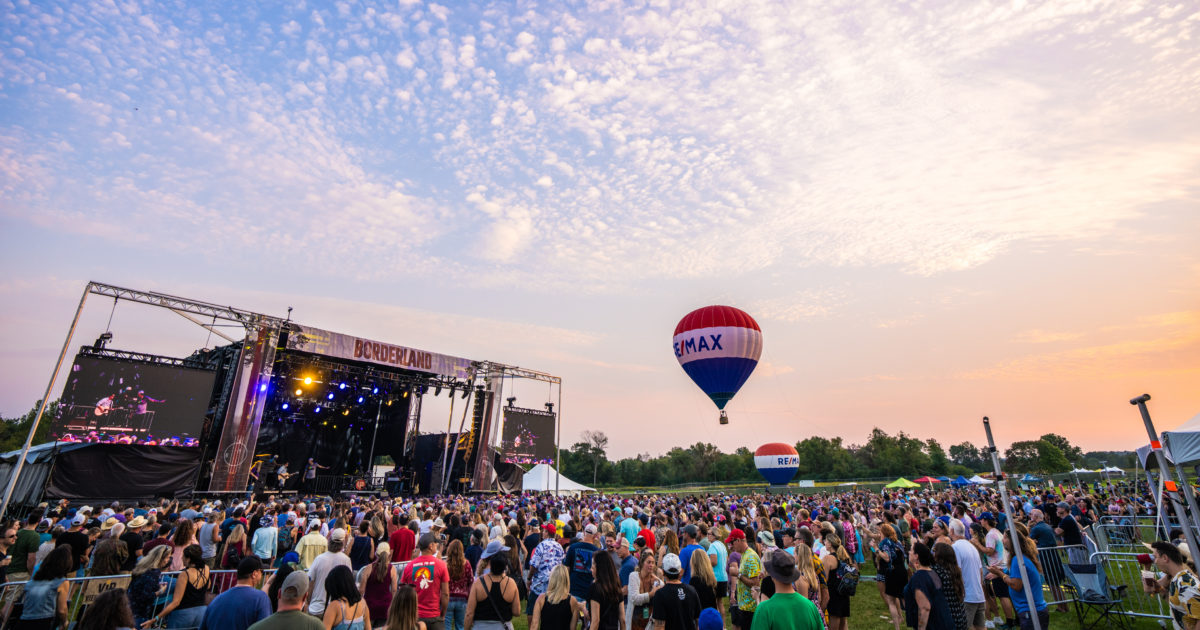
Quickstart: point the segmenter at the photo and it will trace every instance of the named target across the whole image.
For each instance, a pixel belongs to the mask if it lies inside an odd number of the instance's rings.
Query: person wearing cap
[[[655,630],[695,630],[698,626],[698,620],[702,610],[699,597],[695,589],[681,580],[685,568],[679,556],[670,552],[663,555],[662,568],[665,582],[660,588],[656,589],[650,599],[654,626]]]
[[[76,577],[82,577],[83,572],[87,565],[87,556],[90,543],[89,534],[82,529],[87,521],[87,516],[81,511],[74,516],[68,530],[59,537],[59,544],[71,545],[73,553],[73,564],[72,571],[76,573]]]
[[[324,624],[316,618],[304,612],[304,606],[309,587],[309,580],[307,574],[302,571],[293,571],[284,580],[279,592],[278,610],[270,616],[251,625],[249,630],[324,630]]]
[[[1081,528],[1073,515],[1072,515],[1070,506],[1066,501],[1057,503],[1056,509],[1059,521],[1055,529],[1055,533],[1062,538],[1063,544],[1065,546],[1083,545],[1083,540]]]
[[[737,574],[737,581],[735,591],[735,606],[733,610],[733,625],[742,630],[750,630],[757,605],[757,598],[761,581],[762,567],[760,557],[746,539],[744,531],[739,528],[735,528],[727,541],[740,556],[739,560],[736,566]]]
[[[594,581],[594,577],[592,573],[592,556],[600,549],[594,544],[597,529],[594,524],[589,523],[583,527],[583,539],[573,543],[568,547],[562,563],[570,569],[571,595],[586,605],[588,594]]]
[[[762,567],[774,585],[774,595],[759,604],[754,612],[751,630],[821,630],[824,626],[821,614],[814,603],[794,590],[793,584],[801,575],[795,559],[792,555],[781,549],[773,549],[763,557]]]
[[[1008,564],[1004,548],[1004,536],[996,526],[995,516],[990,512],[985,511],[979,515],[978,519],[985,531],[983,539],[973,537],[970,541],[982,555],[985,562],[983,569],[987,571],[994,567],[1002,569]],[[994,612],[997,608],[1003,612],[1005,618],[1001,621],[993,620],[993,625],[1006,624],[1011,627],[1017,624],[1011,601],[1008,596],[1008,588],[1003,585],[1002,574],[985,573],[984,585],[985,597],[990,609]],[[993,599],[999,602],[998,608]]]
[[[565,552],[556,539],[557,528],[551,521],[542,526],[542,540],[534,549],[530,557],[530,575],[527,581],[530,593],[527,606],[527,614],[532,614],[538,596],[546,593],[551,575],[555,567],[564,565]]]
[[[436,537],[430,533],[425,533],[418,540],[419,556],[411,561],[405,568],[400,579],[401,583],[413,585],[417,591],[418,619],[425,623],[427,630],[443,630],[445,614],[449,600],[449,573],[446,564],[438,556],[438,545]]]
[[[703,551],[703,547],[699,543],[699,530],[695,524],[688,524],[682,528],[681,532],[682,536],[683,546],[680,550],[679,556],[683,561],[683,572],[681,578],[682,584],[690,584],[691,574],[691,564],[690,560],[697,549]]]
[[[308,612],[313,615],[319,617],[323,616],[327,602],[325,590],[325,579],[336,566],[344,566],[351,570],[351,562],[348,556],[342,552],[346,539],[346,533],[344,529],[339,528],[331,531],[326,550],[315,558],[308,570],[308,575],[310,583],[310,594]]]
[[[625,517],[620,523],[619,532],[627,539],[631,546],[638,534],[640,527],[640,522],[634,516],[634,511],[632,507],[626,507],[624,511]]]
[[[246,630],[255,623],[271,616],[271,605],[268,595],[258,588],[263,576],[263,563],[258,557],[251,555],[241,559],[237,568],[237,582],[233,587],[220,594],[207,606],[199,630]]]

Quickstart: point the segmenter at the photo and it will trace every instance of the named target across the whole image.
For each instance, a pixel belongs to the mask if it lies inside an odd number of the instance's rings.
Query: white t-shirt
[[[313,592],[308,609],[309,613],[319,617],[323,615],[326,604],[326,596],[324,582],[329,573],[338,565],[352,569],[352,565],[348,556],[343,553],[326,551],[318,556],[313,562],[308,571],[308,577],[313,586]]]
[[[985,602],[982,585],[982,564],[978,549],[968,541],[963,539],[953,541],[952,547],[962,574],[964,586],[964,595],[963,602],[968,603],[981,603]]]
[[[423,520],[419,522],[419,530],[420,534],[425,534],[430,532],[432,528],[433,524],[433,520]]]

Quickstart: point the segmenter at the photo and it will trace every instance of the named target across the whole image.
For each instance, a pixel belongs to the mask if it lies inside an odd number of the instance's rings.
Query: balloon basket
[[[729,425],[729,419],[727,414],[725,410],[721,410],[719,420],[720,425]]]

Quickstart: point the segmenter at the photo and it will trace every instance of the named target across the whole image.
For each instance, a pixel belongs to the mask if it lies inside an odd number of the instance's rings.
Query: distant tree
[[[593,466],[593,485],[597,483],[598,472],[602,461],[606,461],[606,451],[609,439],[605,433],[601,431],[586,430],[581,433],[581,437],[583,441],[589,448]]]
[[[973,471],[981,470],[986,467],[982,451],[972,443],[968,442],[964,442],[957,445],[951,446],[949,450],[950,459],[953,463],[967,468]]]
[[[931,438],[926,441],[926,452],[929,458],[930,463],[929,474],[936,475],[945,475],[949,471],[950,461],[945,451],[936,439]]]
[[[798,454],[798,477],[802,479],[812,479],[817,480],[850,478],[855,476],[856,462],[850,450],[844,447],[840,436],[830,439],[814,436],[794,444]]]
[[[4,418],[0,426],[0,452],[6,452],[22,448],[41,402],[39,399],[24,415],[12,418]],[[50,428],[61,416],[62,408],[59,400],[52,400],[46,407],[31,445],[36,445],[49,441]]]
[[[1064,472],[1070,469],[1070,465],[1060,449],[1050,442],[1043,440],[1031,440],[1027,441],[1014,442],[1005,453],[1004,468],[1010,472],[1015,473],[1037,472],[1050,473]]]
[[[1053,433],[1042,435],[1039,439],[1047,442],[1057,447],[1069,462],[1082,462],[1084,456],[1082,450],[1078,447],[1073,445],[1063,436]]]

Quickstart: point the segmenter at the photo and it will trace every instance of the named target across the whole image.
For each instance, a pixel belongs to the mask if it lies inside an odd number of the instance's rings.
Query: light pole
[[[1100,460],[1102,468],[1102,473],[1106,482],[1106,486],[1110,483],[1108,474],[1107,465],[1107,460]]]

